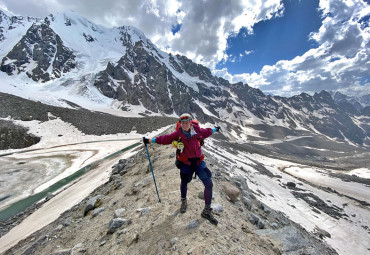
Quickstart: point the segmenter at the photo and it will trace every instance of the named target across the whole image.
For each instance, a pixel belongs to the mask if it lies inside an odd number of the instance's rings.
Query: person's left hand
[[[218,132],[220,131],[218,130],[222,129],[218,126],[215,127],[217,133]]]

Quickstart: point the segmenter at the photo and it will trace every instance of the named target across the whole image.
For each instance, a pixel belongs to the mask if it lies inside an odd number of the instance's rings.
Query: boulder
[[[250,199],[245,196],[243,196],[242,201],[248,210],[251,210],[252,206],[252,203]]]
[[[222,186],[225,193],[230,199],[233,203],[236,202],[240,194],[240,190],[236,187],[226,182],[224,182]]]
[[[296,186],[297,185],[293,182],[287,182],[286,185],[289,189],[294,189]]]
[[[116,218],[112,219],[109,223],[108,234],[112,234],[126,222],[128,220],[121,218]]]
[[[100,195],[96,195],[98,196],[93,197],[90,199],[88,201],[85,208],[84,212],[84,216],[85,216],[92,210],[100,206],[101,204],[101,200],[102,196]]]

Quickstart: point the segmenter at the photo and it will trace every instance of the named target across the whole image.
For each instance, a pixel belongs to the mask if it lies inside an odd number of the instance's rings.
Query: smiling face
[[[190,120],[186,120],[188,121],[181,121],[181,128],[187,132],[189,132],[191,124],[190,126]]]

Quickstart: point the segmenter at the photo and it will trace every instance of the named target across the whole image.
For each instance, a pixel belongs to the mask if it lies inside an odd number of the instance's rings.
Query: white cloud
[[[251,30],[254,24],[262,20],[268,19],[281,14],[282,6],[281,0],[233,0],[229,1],[217,0],[189,0],[185,1],[175,0],[140,0],[136,1],[126,0],[109,0],[105,1],[91,0],[56,0],[52,1],[46,0],[0,0],[7,8],[18,14],[43,17],[51,13],[68,9],[74,10],[92,21],[107,26],[113,26],[130,25],[138,28],[159,47],[168,51],[185,55],[195,61],[211,68],[223,59],[227,58],[224,53],[227,46],[227,38],[232,34],[238,33],[243,26]],[[182,24],[181,29],[174,37],[171,32],[171,27],[178,24]]]
[[[203,64],[213,69],[218,62],[233,59],[225,54],[228,36],[237,34],[242,27],[246,28],[249,33],[253,33],[253,25],[260,21],[283,15],[284,8],[281,0],[233,0],[229,1],[217,0],[189,0],[185,1],[175,0],[108,0],[104,1],[92,0],[16,0],[0,0],[0,5],[17,14],[41,17],[68,9],[72,9],[94,22],[109,27],[113,26],[130,25],[138,28],[159,47],[168,51],[184,55],[196,62]],[[302,91],[311,92],[327,89],[368,93],[370,84],[360,85],[361,78],[369,74],[370,66],[369,52],[370,46],[370,34],[369,21],[362,18],[370,14],[370,7],[362,0],[320,0],[320,6],[324,17],[322,26],[317,33],[311,34],[311,38],[320,45],[317,49],[313,49],[289,61],[280,61],[272,66],[265,66],[259,73],[231,75],[224,69],[213,73],[223,73],[223,77],[233,82],[242,81],[265,92],[269,92],[284,95],[296,94]],[[171,27],[181,23],[181,29],[174,36],[171,31]],[[252,54],[247,50],[244,54]]]
[[[320,46],[315,49],[311,49],[301,56],[298,56],[289,61],[278,61],[274,66],[264,66],[260,73],[233,75],[228,74],[227,70],[223,70],[224,77],[233,82],[244,82],[253,87],[258,88],[265,92],[286,96],[289,96],[303,92],[312,94],[324,90],[337,90],[349,95],[370,94],[370,80],[362,77],[369,77],[370,71],[370,26],[369,22],[370,8],[363,0],[344,1],[336,0],[320,0],[320,6],[324,17],[322,25],[318,32],[311,35],[311,38],[317,41]]]

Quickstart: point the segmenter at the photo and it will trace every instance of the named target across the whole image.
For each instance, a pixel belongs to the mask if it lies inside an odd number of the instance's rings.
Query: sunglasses
[[[191,117],[189,116],[181,116],[180,119],[180,121],[187,121],[191,120]]]

